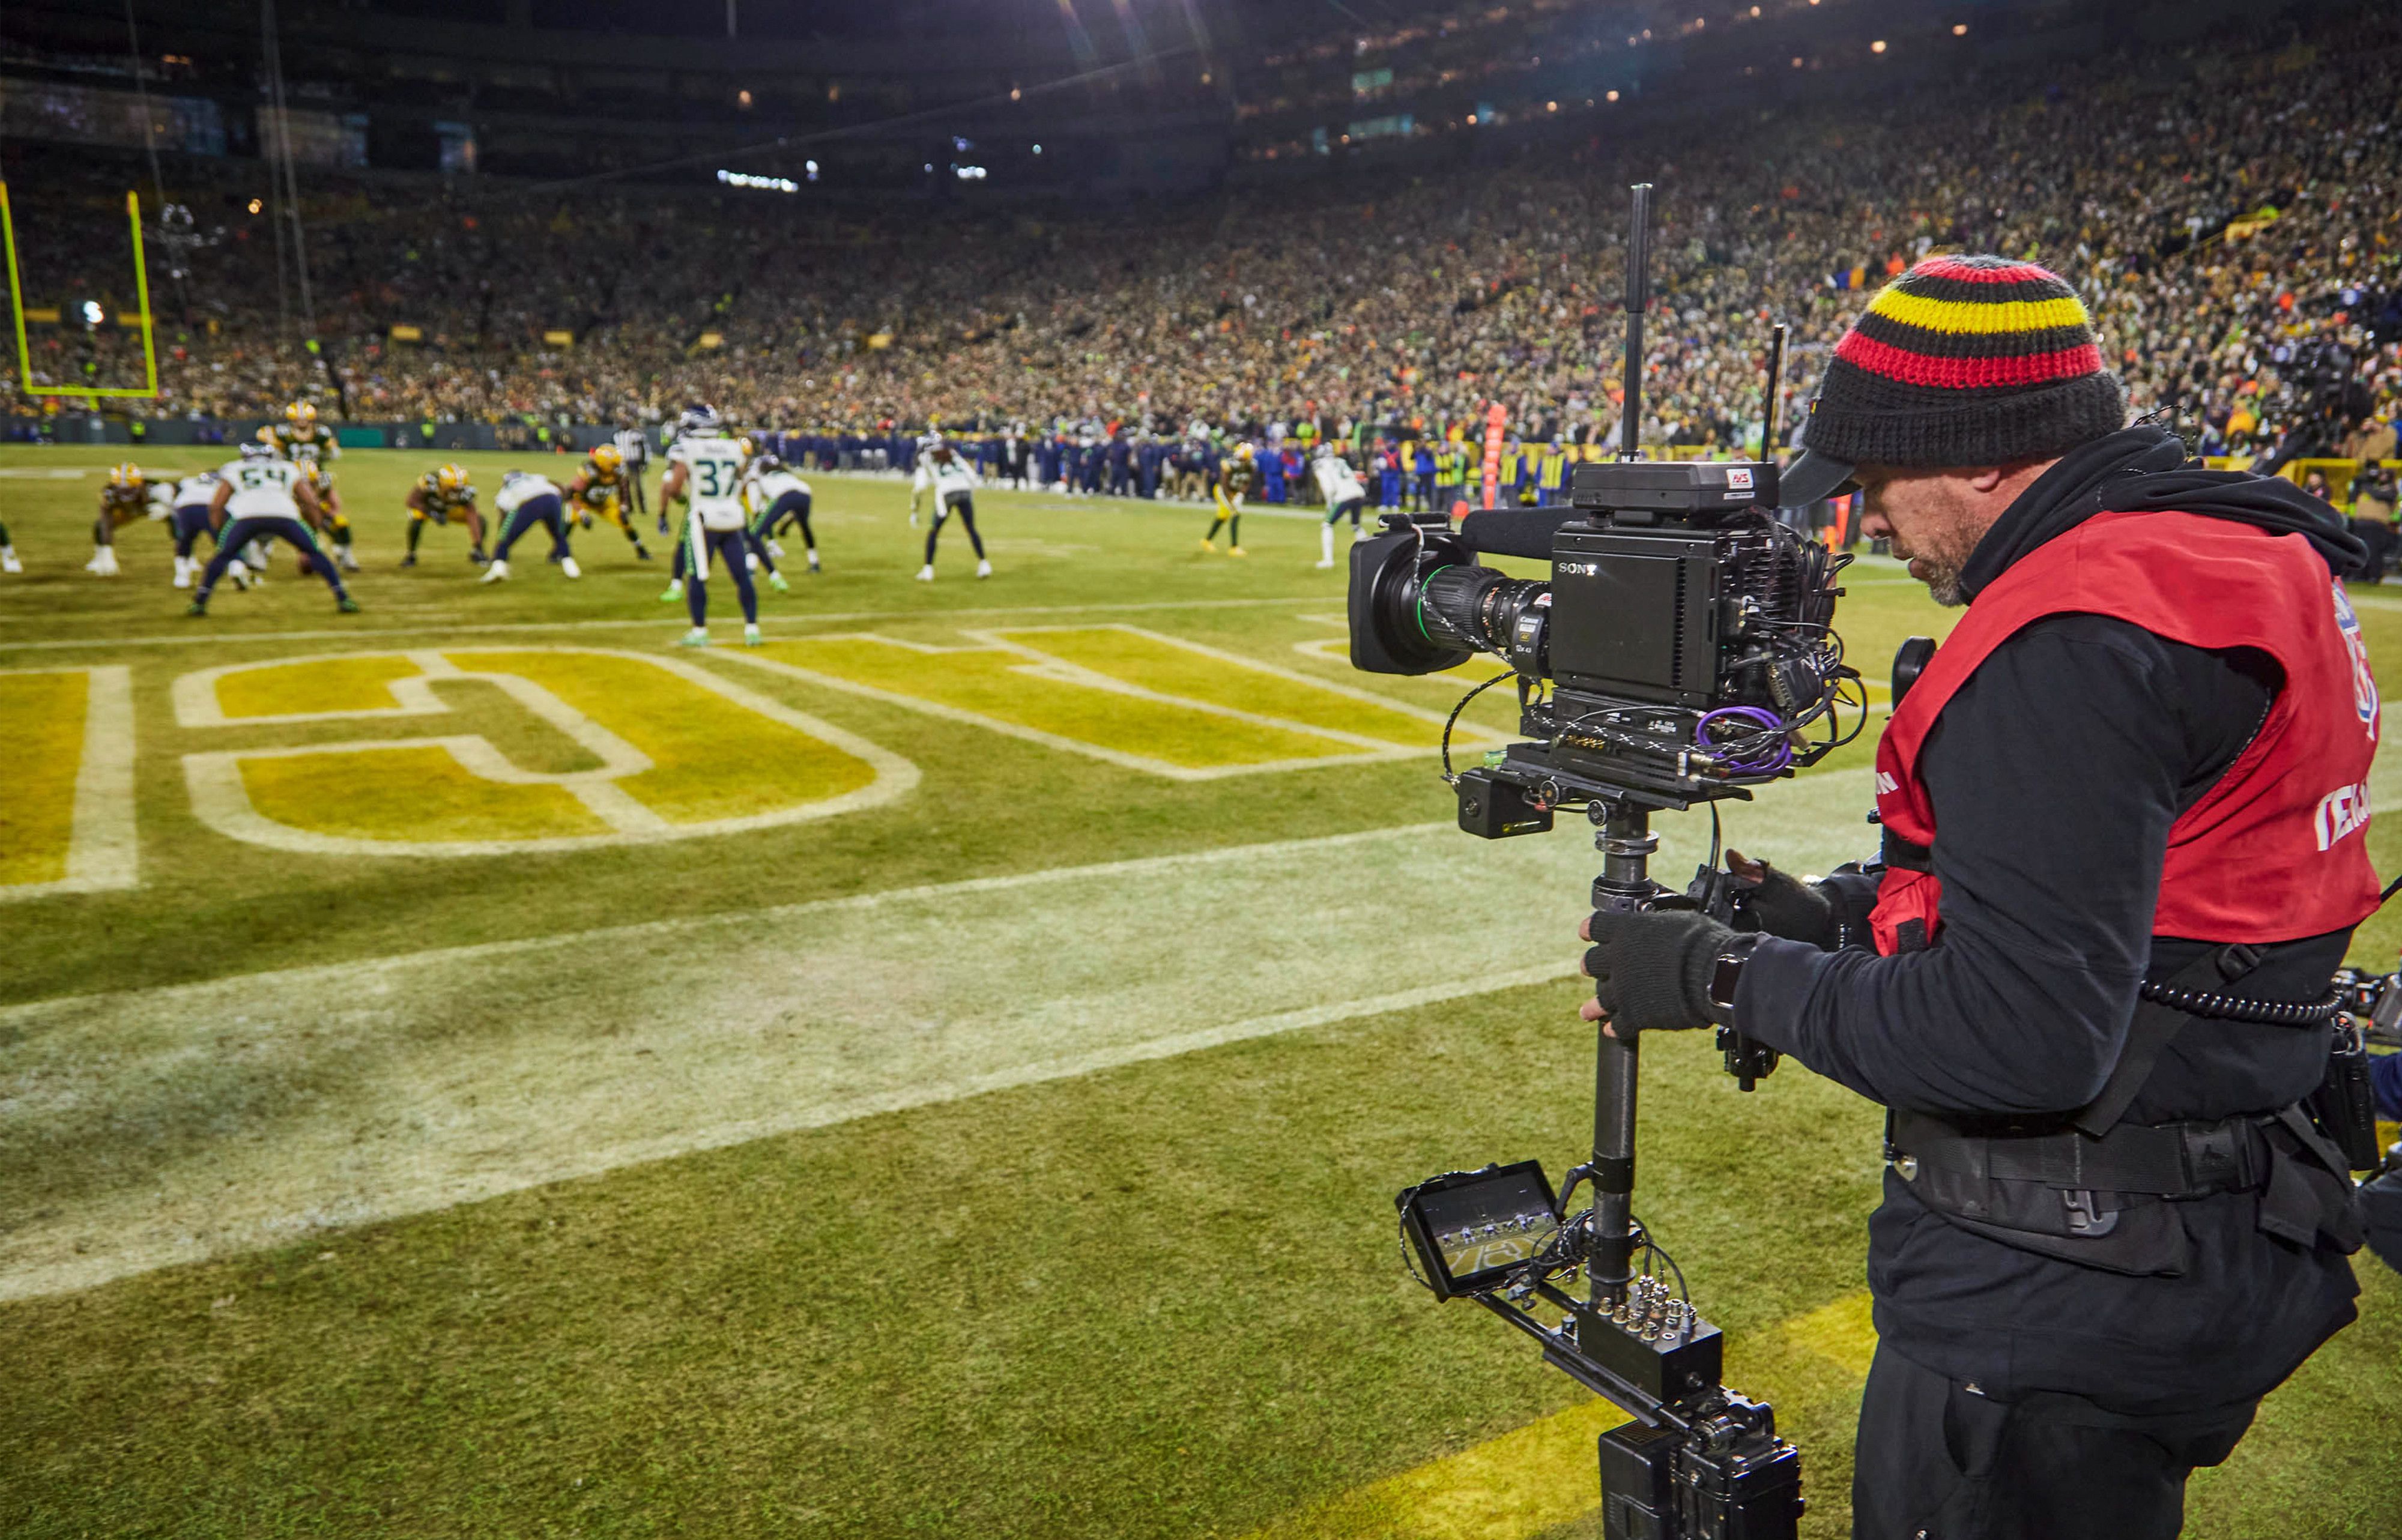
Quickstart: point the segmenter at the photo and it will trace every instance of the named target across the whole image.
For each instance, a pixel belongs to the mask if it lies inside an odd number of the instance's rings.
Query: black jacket
[[[1933,863],[1943,885],[1943,931],[1931,950],[1891,957],[1773,940],[1760,944],[1739,984],[1735,1013],[1745,1030],[1881,1104],[1959,1119],[2061,1115],[2093,1099],[2122,1051],[2143,978],[2166,979],[2207,948],[2151,932],[2169,828],[2237,757],[2259,726],[2283,680],[2264,655],[2191,649],[2116,619],[2072,613],[2036,622],[1998,647],[1949,702],[1922,750],[1921,771],[1939,818]],[[2004,1395],[2036,1388],[2080,1394],[2130,1411],[2232,1402],[2266,1392],[2353,1315],[2353,1274],[2340,1254],[2298,1248],[2259,1233],[2249,1193],[2177,1203],[2193,1252],[2182,1277],[2131,1277],[2053,1259],[1969,1231],[1927,1209],[1889,1172],[1884,1202],[1871,1221],[1870,1275],[1882,1340],[1924,1366]],[[2340,516],[2284,482],[2187,469],[2182,447],[2160,430],[2136,428],[2076,450],[2032,485],[1985,535],[1962,575],[1970,598],[2013,562],[2097,512],[2132,508],[2179,509],[2306,535],[2337,573],[2350,571],[2362,553]],[[2312,1091],[2326,1067],[2326,1042],[2316,1033],[2195,1020],[2169,1046],[2127,1116],[2146,1123],[2274,1110]],[[2264,998],[2314,998],[2344,955],[2349,930],[2278,948],[2242,990]]]

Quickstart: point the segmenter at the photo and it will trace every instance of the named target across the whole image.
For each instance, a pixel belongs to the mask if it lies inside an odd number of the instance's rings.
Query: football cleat
[[[660,602],[669,603],[681,600],[684,589],[681,579],[670,580],[667,588],[658,597]]]
[[[638,559],[645,561],[653,559],[652,555],[646,547],[638,542],[633,544]]]
[[[187,606],[184,613],[188,617],[205,617],[208,613],[206,601],[196,598]]]
[[[992,573],[992,568],[990,562],[987,559],[980,559],[978,563],[975,575],[980,579],[988,578]]]
[[[1315,563],[1316,570],[1323,571],[1332,569],[1334,565],[1331,558]]]
[[[113,546],[98,546],[91,563],[86,569],[100,576],[110,577],[120,575],[120,569]]]
[[[338,566],[343,571],[357,571],[361,570],[360,564],[352,549],[349,545],[337,545],[335,558]]]
[[[480,546],[471,549],[468,558],[472,564],[481,566],[487,564],[491,558]]]
[[[1217,549],[1212,539],[1205,538],[1200,543],[1202,551],[1206,554],[1214,554]]]
[[[1240,557],[1247,556],[1247,551],[1239,545],[1229,546],[1227,554],[1232,557]]]
[[[581,575],[580,568],[572,557],[562,558],[560,565],[561,571],[566,577],[572,579],[579,579]]]
[[[789,592],[790,584],[780,571],[770,571],[767,580],[770,587],[779,594]]]
[[[760,626],[755,624],[750,624],[745,626],[744,641],[746,646],[756,647],[765,644]]]
[[[785,551],[777,541],[771,539],[765,542],[766,548],[771,558],[781,559],[785,557]]]
[[[360,613],[361,608],[358,603],[346,593],[337,596],[337,609],[338,612],[348,614]]]
[[[490,561],[479,581],[485,584],[506,580],[511,576],[508,562],[504,558]]]
[[[932,582],[934,577],[934,570],[930,562],[922,568],[917,575],[917,581],[925,582]]]
[[[405,556],[404,560],[399,564],[402,569],[414,568],[417,564],[417,555],[412,552]]]
[[[15,553],[13,547],[0,548],[0,572],[10,573],[21,573],[23,570],[21,561]]]
[[[695,626],[679,639],[678,645],[687,647],[708,647],[711,643],[710,634],[704,626]]]

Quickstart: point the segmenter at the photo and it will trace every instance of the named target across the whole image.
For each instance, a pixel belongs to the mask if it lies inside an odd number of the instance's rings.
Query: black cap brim
[[[1805,450],[1799,459],[1780,473],[1778,479],[1778,497],[1781,506],[1801,507],[1856,488],[1856,465],[1816,450]]]

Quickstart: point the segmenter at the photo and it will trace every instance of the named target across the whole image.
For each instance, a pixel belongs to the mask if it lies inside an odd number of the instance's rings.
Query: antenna
[[[1632,186],[1632,214],[1627,254],[1626,309],[1627,320],[1624,375],[1624,398],[1621,427],[1621,460],[1631,461],[1640,459],[1641,369],[1644,355],[1643,326],[1649,297],[1649,213],[1652,184],[1643,183]]]
[[[1775,442],[1781,384],[1781,367],[1788,329],[1786,324],[1778,323],[1774,327],[1767,371],[1766,393],[1760,447],[1758,459],[1763,463],[1771,463]]]

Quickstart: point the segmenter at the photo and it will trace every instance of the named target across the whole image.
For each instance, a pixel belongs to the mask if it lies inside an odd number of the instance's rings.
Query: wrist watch
[[[1706,993],[1711,1004],[1722,1012],[1732,1012],[1738,985],[1745,964],[1761,939],[1760,933],[1735,936],[1728,942],[1716,957]]]

